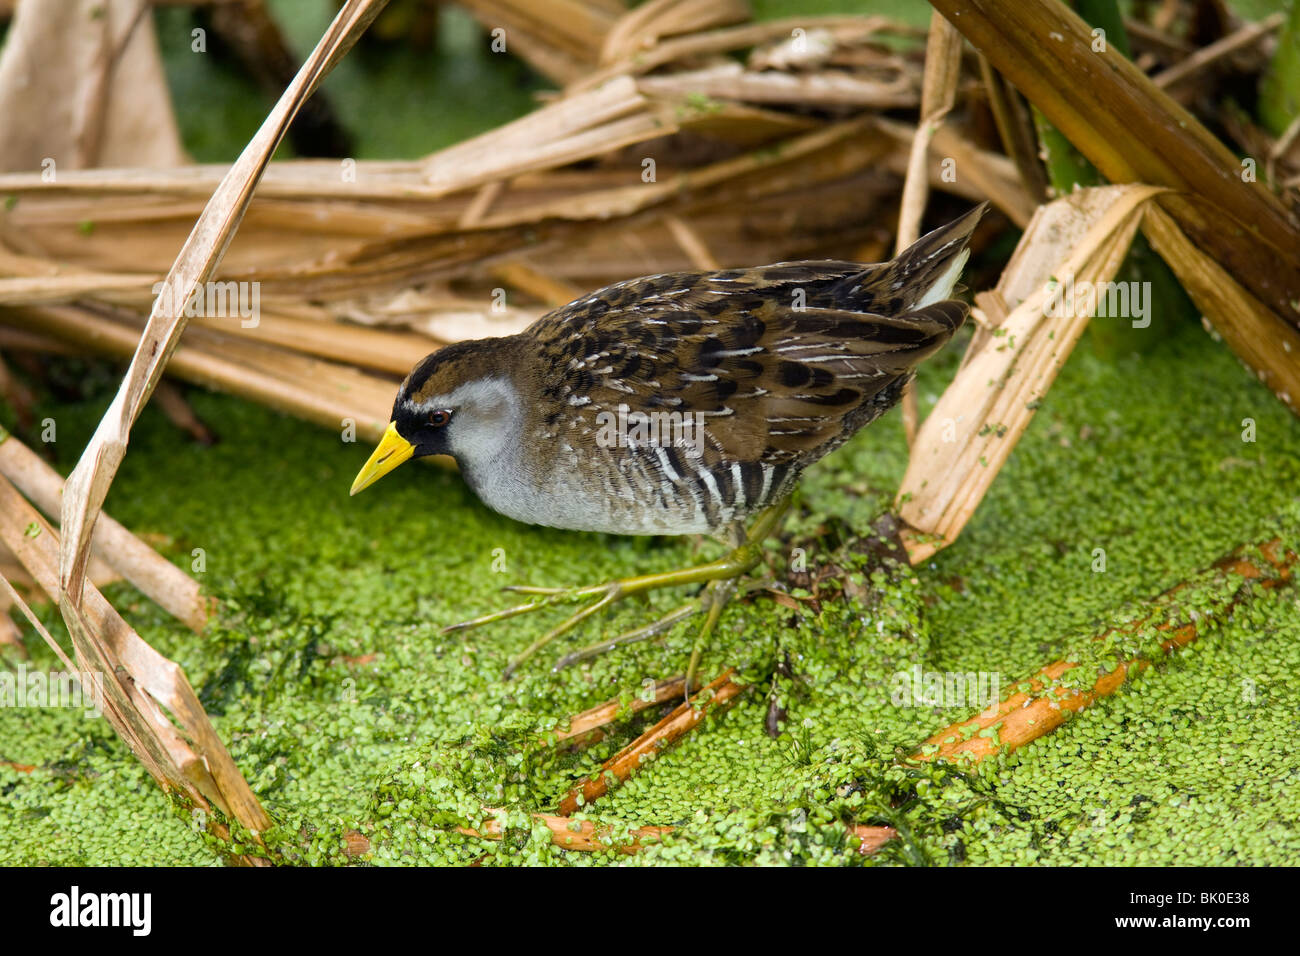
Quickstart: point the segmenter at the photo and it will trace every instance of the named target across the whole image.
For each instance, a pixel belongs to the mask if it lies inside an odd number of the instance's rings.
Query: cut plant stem
[[[641,765],[643,761],[670,745],[696,726],[710,708],[722,708],[733,702],[749,685],[740,684],[733,680],[734,669],[729,668],[700,692],[693,701],[681,704],[660,721],[604,763],[598,776],[587,781],[567,794],[560,803],[558,813],[564,818],[608,792],[611,780],[620,783],[627,780]]]
[[[1151,662],[1144,658],[1130,658],[1099,678],[1090,689],[1072,691],[1059,687],[1055,682],[1078,663],[1059,660],[1044,667],[1028,681],[1029,689],[1012,694],[994,708],[954,724],[931,736],[907,758],[908,763],[960,759],[974,763],[1004,751],[1010,752],[1053,731],[1074,713],[1117,691],[1129,675],[1145,669]],[[1167,635],[1160,645],[1168,653],[1193,642],[1205,627],[1226,616],[1255,588],[1274,588],[1290,580],[1300,557],[1275,538],[1255,548],[1243,547],[1210,566],[1215,574],[1241,579],[1241,586],[1231,600],[1216,608],[1216,615],[1180,625],[1156,620],[1163,610],[1163,601],[1189,586],[1189,582],[1181,583],[1151,602],[1151,613],[1124,626],[1134,631],[1153,625]],[[724,706],[734,701],[747,686],[734,682],[730,668],[704,689],[697,708],[684,703],[602,765],[600,774],[569,793],[558,807],[561,820],[607,793],[612,782],[622,783],[641,767],[643,760],[675,742],[697,725],[708,706]],[[619,701],[609,701],[574,718],[569,735],[591,732],[611,721],[620,709]],[[872,854],[898,835],[891,827],[858,825],[848,828],[860,841],[859,853]],[[666,698],[670,681],[656,687],[656,700]],[[981,731],[997,727],[997,736],[981,735]],[[1114,632],[1110,629],[1094,638],[1101,641]],[[657,830],[660,835],[672,828],[664,827]]]
[[[533,815],[533,819],[547,824],[557,845],[576,850],[596,850],[608,848],[605,843],[591,842],[593,824],[584,821],[578,835],[573,834],[571,814],[608,792],[609,779],[624,782],[637,770],[645,757],[670,745],[698,724],[707,706],[723,707],[730,704],[748,687],[731,680],[733,669],[729,669],[705,689],[714,695],[697,707],[685,702],[604,764],[599,777],[570,792],[560,805],[559,816]],[[561,739],[579,739],[590,743],[604,734],[602,729],[625,709],[616,698],[575,716]],[[894,838],[897,832],[889,826],[848,825],[849,834],[859,840],[858,852],[868,856]],[[628,706],[634,712],[682,693],[686,679],[677,677],[655,684],[653,701],[637,700]],[[675,828],[670,826],[640,827],[633,842],[615,846],[622,852],[632,853],[642,848],[646,837],[661,837]],[[500,827],[491,832],[473,831],[461,828],[459,832],[495,839],[500,837]]]
[[[592,821],[576,821],[564,816],[530,814],[531,819],[546,826],[550,830],[552,843],[560,848],[588,852],[597,852],[612,849],[625,854],[633,854],[674,828],[670,826],[649,826],[632,829],[630,842],[620,842],[612,839],[612,827],[600,825]],[[456,832],[469,836],[492,840],[501,840],[505,831],[499,820],[500,810],[484,808],[485,821],[477,828],[457,827]]]
[[[1113,669],[1100,675],[1088,689],[1070,689],[1057,685],[1062,675],[1078,666],[1077,662],[1058,660],[1044,667],[1027,681],[1028,689],[1013,694],[993,708],[948,727],[927,739],[910,759],[924,761],[961,759],[975,761],[1004,752],[1011,752],[1047,734],[1066,721],[1071,713],[1076,712],[1117,691],[1131,674],[1145,670],[1152,662],[1144,657],[1132,657],[1118,663]],[[1122,627],[1124,632],[1137,632],[1152,626],[1165,635],[1160,646],[1168,653],[1195,641],[1206,626],[1224,618],[1256,588],[1274,588],[1291,579],[1297,560],[1296,553],[1285,548],[1280,539],[1274,539],[1254,549],[1241,548],[1212,565],[1210,570],[1222,579],[1240,578],[1241,586],[1229,601],[1215,609],[1216,615],[1185,623],[1161,621],[1166,601],[1187,587],[1189,582],[1180,583],[1150,602],[1150,613]],[[1094,637],[1098,642],[1117,632],[1112,628]],[[1251,551],[1257,551],[1263,560],[1246,556]],[[980,733],[996,727],[994,735]]]
[[[119,574],[179,620],[195,631],[202,631],[207,623],[210,607],[195,581],[108,515],[102,513],[95,527],[93,540],[94,552]],[[0,474],[6,477],[47,516],[57,517],[62,504],[63,478],[37,455],[12,435],[6,437],[0,431]]]
[[[648,699],[639,695],[626,703],[616,698],[605,702],[573,716],[566,730],[556,732],[556,742],[568,742],[571,747],[594,743],[605,737],[604,728],[623,714],[631,715],[681,695],[685,687],[685,676],[677,676],[655,683]]]

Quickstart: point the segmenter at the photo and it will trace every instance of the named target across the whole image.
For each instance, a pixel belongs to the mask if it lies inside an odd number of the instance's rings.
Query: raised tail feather
[[[919,310],[950,298],[969,254],[967,246],[969,239],[988,206],[986,202],[920,238],[882,268],[878,265],[842,281],[853,288],[846,290],[850,296],[854,287],[863,286],[871,288],[879,302],[897,298],[902,300],[891,304],[891,312],[898,314]]]

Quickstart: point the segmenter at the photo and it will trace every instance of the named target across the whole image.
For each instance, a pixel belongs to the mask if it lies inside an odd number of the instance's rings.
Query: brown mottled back
[[[527,331],[547,359],[532,364],[546,413],[542,427],[556,430],[576,415],[594,430],[598,414],[624,404],[640,412],[701,412],[706,418],[704,467],[717,472],[732,461],[782,467],[782,486],[893,405],[916,366],[943,346],[965,319],[967,306],[947,299],[917,308],[917,304],[961,253],[981,209],[929,235],[896,261],[870,266],[840,261],[789,262],[745,270],[669,273],[615,284],[545,316]],[[784,490],[773,485],[766,499]]]

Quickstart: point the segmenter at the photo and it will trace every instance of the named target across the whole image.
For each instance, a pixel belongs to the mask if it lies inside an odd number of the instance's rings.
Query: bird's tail
[[[889,263],[884,276],[877,280],[879,290],[889,289],[903,298],[901,311],[918,310],[951,297],[969,255],[968,240],[989,205],[985,202],[949,223],[934,230],[916,241]]]

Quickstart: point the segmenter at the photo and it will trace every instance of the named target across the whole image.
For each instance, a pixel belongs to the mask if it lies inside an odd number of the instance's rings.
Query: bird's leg
[[[710,581],[701,600],[702,607],[707,607],[707,615],[703,625],[696,636],[686,674],[685,687],[685,695],[688,700],[693,687],[699,662],[708,638],[712,633],[724,607],[734,594],[737,586],[737,578],[727,578]]]
[[[449,626],[442,633],[478,627],[558,604],[596,598],[532,643],[511,662],[505,673],[506,678],[536,652],[601,610],[624,598],[663,588],[707,584],[705,594],[653,623],[579,650],[561,659],[557,667],[588,658],[614,646],[643,640],[663,632],[678,622],[704,609],[708,615],[692,656],[693,671],[705,639],[714,627],[723,607],[734,592],[736,580],[757,565],[761,559],[763,542],[773,533],[788,508],[788,497],[760,512],[741,542],[727,554],[712,562],[687,568],[620,579],[597,585],[562,589],[514,588],[519,592],[536,595],[539,599]]]
[[[694,615],[700,609],[698,600],[692,600],[661,618],[649,624],[623,633],[615,637],[599,641],[565,655],[556,662],[553,669],[560,670],[573,664],[599,655],[620,646],[639,642],[658,635],[667,631],[678,622]]]

